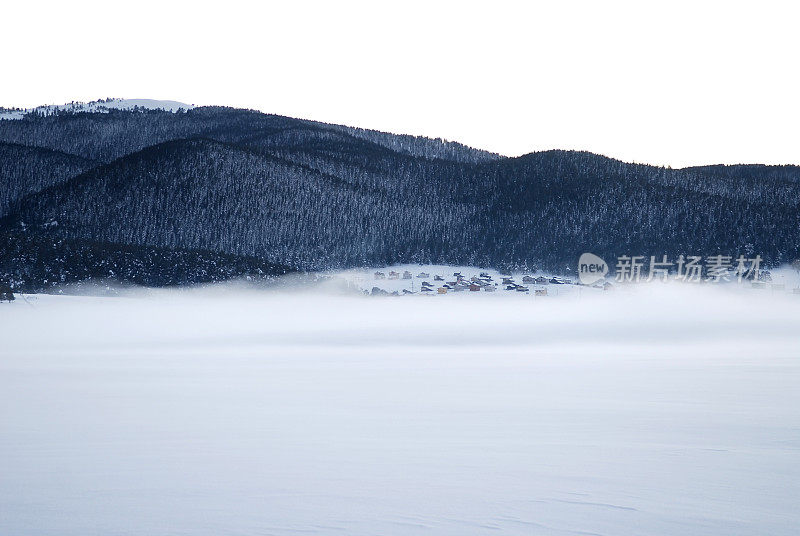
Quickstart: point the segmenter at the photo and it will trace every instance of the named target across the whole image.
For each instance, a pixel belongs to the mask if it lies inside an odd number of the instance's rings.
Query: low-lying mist
[[[188,289],[127,289],[119,298],[41,295],[24,297],[13,303],[0,306],[0,329],[6,342],[0,352],[87,351],[111,346],[190,350],[242,346],[256,347],[310,345],[323,347],[376,345],[421,346],[523,346],[556,348],[575,344],[650,347],[708,341],[728,349],[743,345],[767,345],[775,349],[791,350],[799,348],[800,295],[744,288],[737,285],[643,284],[618,287],[613,292],[579,288],[565,295],[540,297],[500,292],[493,294],[460,293],[442,296],[373,297],[361,295],[340,281],[333,279],[314,283],[286,281],[271,289],[238,282]]]
[[[36,295],[0,305],[0,525],[5,533],[104,536],[108,534],[306,534],[399,535],[529,534],[698,535],[764,534],[794,536],[800,521],[796,504],[800,491],[800,329],[800,296],[733,285],[645,284],[608,291],[560,287],[544,297],[506,291],[384,297],[365,296],[336,281],[310,283],[294,280],[270,290],[243,282],[180,290],[127,289],[118,297]]]

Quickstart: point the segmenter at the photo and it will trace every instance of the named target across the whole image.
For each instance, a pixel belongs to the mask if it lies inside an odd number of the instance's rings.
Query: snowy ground
[[[153,292],[122,298],[37,296],[0,307],[0,535],[223,534],[471,535],[475,534],[564,535],[796,535],[800,526],[800,296],[684,286],[651,286],[623,292],[585,294],[579,298],[536,300],[505,294],[483,300],[465,293],[440,299],[399,299],[216,290]]]

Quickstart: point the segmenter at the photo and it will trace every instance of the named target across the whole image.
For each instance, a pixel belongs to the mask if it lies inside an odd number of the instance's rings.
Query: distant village
[[[451,277],[435,274],[431,277],[430,273],[420,272],[415,275],[410,271],[406,270],[402,272],[392,271],[387,272],[375,271],[374,276],[375,281],[392,280],[420,280],[418,289],[389,292],[376,286],[372,288],[371,294],[376,295],[422,294],[439,295],[455,292],[495,292],[500,290],[509,292],[526,293],[531,293],[536,296],[548,296],[548,285],[573,285],[572,279],[556,276],[548,277],[544,276],[522,275],[520,282],[516,281],[514,276],[510,274],[501,274],[496,281],[488,272],[481,272],[477,275],[469,277],[460,272],[454,272]],[[612,288],[611,282],[597,283],[593,287],[602,290],[608,290]],[[412,288],[417,286],[412,283]]]

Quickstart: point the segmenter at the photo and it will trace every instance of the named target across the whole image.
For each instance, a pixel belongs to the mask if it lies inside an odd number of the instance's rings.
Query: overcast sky
[[[521,4],[494,2],[277,2],[160,2],[16,2],[3,5],[0,26],[0,106],[32,106],[111,97],[168,99],[201,105],[213,104],[260,109],[266,112],[397,132],[447,138],[512,156],[550,148],[584,149],[631,161],[677,166],[707,163],[800,163],[800,39],[798,2],[526,2]]]

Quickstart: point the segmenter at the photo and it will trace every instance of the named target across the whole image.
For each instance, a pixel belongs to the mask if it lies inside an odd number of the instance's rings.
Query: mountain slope
[[[53,150],[8,143],[0,143],[0,218],[4,216],[15,203],[24,196],[62,182],[96,165],[94,161]]]
[[[103,244],[101,251],[111,259],[132,259],[113,250],[138,251],[153,265],[152,253],[195,252],[219,256],[220,268],[212,279],[250,265],[244,259],[307,270],[406,262],[455,263],[501,267],[522,266],[562,271],[572,268],[579,254],[589,250],[612,262],[618,255],[761,255],[769,265],[800,258],[800,168],[793,166],[708,166],[676,170],[624,162],[586,152],[546,151],[511,159],[435,140],[397,136],[227,108],[199,108],[175,113],[157,110],[110,110],[105,113],[67,112],[0,122],[0,138],[15,141],[5,145],[6,206],[14,206],[0,223],[0,231],[12,232],[16,244],[35,244],[52,272],[63,272],[63,265],[90,244]],[[97,253],[81,273],[105,273],[103,257]],[[195,274],[185,280],[203,280],[202,271],[191,271],[191,254],[181,254],[182,270]],[[7,273],[26,274],[26,256],[16,255]],[[150,280],[181,281],[169,273]]]
[[[360,140],[398,152],[418,157],[447,159],[455,161],[473,162],[497,159],[499,155],[470,148],[460,144],[420,137],[403,136],[337,125],[330,125],[247,110],[217,107],[204,107],[175,112],[141,109],[136,111],[109,109],[107,113],[75,112],[67,110],[46,115],[31,114],[16,120],[0,120],[0,141],[48,148],[103,162],[109,162],[143,148],[170,140],[200,137],[228,143],[252,144],[247,141],[278,136],[285,132],[301,138],[338,134],[341,139]]]
[[[553,266],[573,263],[582,252],[593,251],[609,259],[624,255],[662,256],[730,254],[760,254],[770,262],[779,263],[796,258],[800,252],[800,188],[796,185],[774,185],[767,179],[736,179],[736,184],[690,170],[675,170],[626,163],[589,153],[566,151],[547,151],[491,164],[501,193],[495,227],[512,230],[503,238],[514,248],[526,247],[512,238],[520,233],[530,233],[530,254]]]
[[[205,249],[231,254],[252,256],[307,269],[371,262],[415,252],[414,242],[425,243],[434,238],[426,233],[433,228],[464,228],[466,219],[477,207],[448,203],[442,211],[422,193],[411,200],[397,184],[382,184],[346,180],[262,152],[207,140],[180,140],[157,145],[93,170],[23,200],[15,217],[30,226],[55,223],[64,236],[118,243],[173,248]]]
[[[760,254],[773,263],[795,258],[800,237],[798,211],[800,188],[731,190],[728,184],[694,172],[627,164],[588,153],[553,151],[476,165],[407,160],[406,156],[340,157],[334,161],[310,149],[283,150],[284,155],[207,140],[180,140],[153,146],[23,199],[13,219],[31,226],[57,224],[61,236],[114,243],[167,248],[198,249],[255,257],[307,270],[406,261],[524,265],[563,269],[585,250],[613,258],[619,255]]]
[[[34,292],[65,285],[91,282],[133,284],[154,287],[183,285],[214,282],[244,277],[257,281],[266,281],[291,272],[290,268],[257,259],[198,250],[170,249],[114,244],[65,237],[52,228],[28,228],[0,229],[0,280],[23,292]]]

